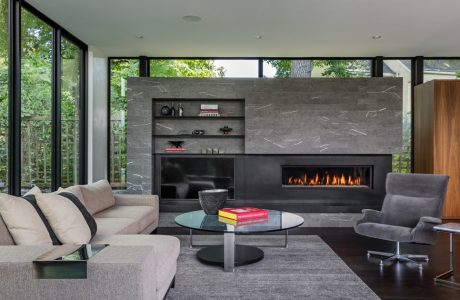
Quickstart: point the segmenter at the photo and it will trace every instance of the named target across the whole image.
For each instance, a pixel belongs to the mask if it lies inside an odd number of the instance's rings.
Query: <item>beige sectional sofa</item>
[[[97,232],[90,243],[106,244],[110,245],[88,261],[88,279],[33,279],[33,259],[56,246],[46,245],[16,246],[0,215],[0,289],[5,299],[28,299],[35,294],[39,299],[163,299],[169,288],[174,282],[180,246],[179,240],[175,237],[151,234],[158,226],[159,212],[158,196],[152,195],[113,195],[107,181],[102,181],[91,185],[70,187],[65,190],[71,192],[78,197],[95,219],[97,226]]]

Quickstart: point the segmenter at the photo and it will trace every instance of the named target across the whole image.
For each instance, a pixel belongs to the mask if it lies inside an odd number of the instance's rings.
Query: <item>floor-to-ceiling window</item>
[[[8,187],[8,109],[8,37],[8,0],[0,0],[0,192],[6,192]]]
[[[393,165],[392,167],[394,172],[407,173],[411,173],[411,143],[412,139],[411,120],[412,108],[411,104],[412,94],[412,78],[411,73],[412,67],[412,63],[410,59],[388,59],[383,61],[383,77],[398,77],[403,78],[403,94],[402,117],[402,154],[393,154]]]
[[[82,52],[78,46],[65,37],[62,37],[61,42],[61,185],[65,187],[79,183],[80,169],[80,131],[81,109],[81,74]]]
[[[50,190],[52,177],[51,168],[51,139],[52,75],[52,62],[53,36],[52,27],[26,9],[21,9],[21,146],[21,188],[28,189],[35,185],[45,190]]]
[[[127,77],[139,77],[139,59],[110,59],[109,68],[110,66],[110,113],[109,160],[109,177],[111,184],[114,189],[122,189],[126,188],[126,132],[127,126],[126,122],[127,110]]]
[[[284,59],[280,60],[274,59],[269,60],[264,60],[263,65],[263,73],[264,77],[270,78],[274,77],[279,78],[298,77],[302,78],[313,77],[371,77],[371,60],[364,59],[360,60],[332,59],[316,59],[290,60]]]

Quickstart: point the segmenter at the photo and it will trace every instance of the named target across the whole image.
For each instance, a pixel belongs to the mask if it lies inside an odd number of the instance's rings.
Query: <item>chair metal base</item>
[[[396,241],[396,246],[395,253],[382,252],[374,251],[367,251],[367,255],[368,257],[375,256],[383,257],[384,258],[380,260],[380,265],[382,268],[385,264],[385,263],[398,261],[405,262],[413,263],[415,264],[421,269],[423,268],[422,264],[417,260],[423,260],[428,263],[429,259],[428,255],[403,254],[401,254],[400,249],[400,243]]]

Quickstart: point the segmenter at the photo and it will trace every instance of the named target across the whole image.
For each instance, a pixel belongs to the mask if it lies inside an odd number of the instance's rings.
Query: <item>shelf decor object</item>
[[[200,107],[200,111],[198,116],[203,117],[218,117],[220,116],[218,104],[201,104]]]
[[[170,114],[170,108],[166,105],[165,105],[161,107],[160,114],[163,116],[169,116]]]
[[[223,132],[224,135],[228,135],[233,129],[234,128],[231,128],[226,125],[226,126],[223,127],[218,130],[222,132]]]

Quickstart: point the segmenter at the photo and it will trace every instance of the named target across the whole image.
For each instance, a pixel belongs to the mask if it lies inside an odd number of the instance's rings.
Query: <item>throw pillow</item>
[[[36,198],[38,205],[47,219],[58,239],[64,244],[86,244],[91,240],[93,233],[81,211],[84,207],[78,199],[72,194],[68,193],[64,193],[66,196],[59,194],[40,194],[36,195]],[[74,200],[69,199],[69,194],[72,199]]]
[[[63,192],[67,192],[71,193],[77,197],[84,206],[85,204],[85,203],[83,195],[81,189],[79,185],[74,185],[76,186],[72,186],[65,188],[60,187],[57,192],[58,194]]]
[[[18,197],[5,194],[0,194],[0,213],[16,245],[52,245],[53,242],[45,225],[33,205],[28,201],[23,198]]]
[[[98,182],[86,185],[81,185],[80,187],[82,191],[83,196],[85,200],[86,207],[91,214],[91,216],[103,210],[111,207],[115,205],[115,201],[110,184],[107,180],[100,180]]]

